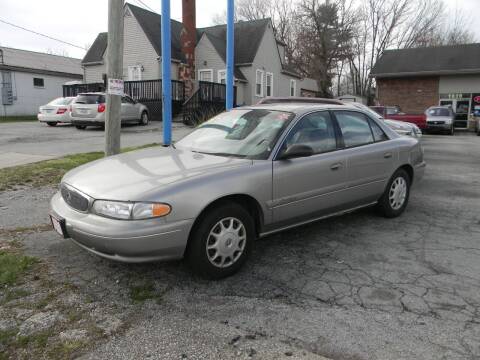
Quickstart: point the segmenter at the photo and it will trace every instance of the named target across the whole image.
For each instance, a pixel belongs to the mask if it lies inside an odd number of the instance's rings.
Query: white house
[[[275,40],[270,18],[260,20],[239,22],[235,24],[235,84],[237,88],[237,101],[238,105],[255,103],[266,96],[300,96],[307,92],[314,93],[319,89],[313,79],[305,79],[286,63],[284,44]],[[149,80],[161,78],[161,15],[127,3],[124,14],[124,65],[123,74],[125,80]],[[196,28],[195,67],[195,80],[225,83],[226,55],[226,24],[212,27]],[[107,44],[107,33],[100,33],[82,61],[85,74],[85,83],[102,82],[106,69],[105,55]],[[181,38],[184,27],[181,22],[171,20],[172,44],[172,79],[180,79],[180,67],[186,63],[182,49]]]
[[[83,78],[83,73],[81,65],[81,59],[72,58],[5,47],[0,47],[0,67],[1,93],[0,116],[35,115],[38,111],[38,107],[47,103],[57,97],[62,96],[62,85],[70,81],[81,81]]]

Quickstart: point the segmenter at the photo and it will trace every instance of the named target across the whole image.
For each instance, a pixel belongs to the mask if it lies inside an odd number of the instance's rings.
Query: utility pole
[[[107,59],[107,78],[106,112],[105,131],[105,155],[108,156],[120,153],[121,110],[121,97],[118,90],[115,92],[113,91],[112,80],[122,80],[123,76],[123,30],[124,16],[123,12],[124,0],[108,0],[108,32]],[[116,85],[121,84],[121,91],[123,94],[123,82],[116,81]]]

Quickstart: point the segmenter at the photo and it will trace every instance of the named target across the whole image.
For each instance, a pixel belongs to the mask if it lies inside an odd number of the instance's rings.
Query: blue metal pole
[[[226,82],[226,107],[227,111],[233,109],[234,85],[234,0],[227,0],[227,59]]]
[[[161,19],[161,31],[162,73],[162,109],[163,131],[163,146],[171,146],[172,130],[172,108],[171,85],[171,40],[170,17],[170,0],[162,0]]]

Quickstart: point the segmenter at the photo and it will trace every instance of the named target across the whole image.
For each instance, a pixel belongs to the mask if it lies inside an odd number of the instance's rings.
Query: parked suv
[[[71,123],[76,126],[77,129],[84,129],[88,126],[96,126],[105,127],[106,95],[105,93],[80,93],[74,100],[71,105]],[[121,111],[121,123],[138,123],[141,125],[147,125],[149,121],[149,116],[147,106],[137,102],[127,95],[122,96]]]
[[[441,106],[432,106],[426,110],[427,131],[438,131],[445,132],[451,135],[454,135],[454,131],[455,115],[451,107]]]

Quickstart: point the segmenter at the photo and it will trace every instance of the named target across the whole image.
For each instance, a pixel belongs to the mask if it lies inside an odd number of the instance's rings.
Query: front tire
[[[186,253],[186,258],[193,271],[203,277],[210,279],[221,279],[232,275],[240,269],[250,254],[255,235],[254,221],[247,211],[241,206],[235,203],[226,203],[209,211],[201,218],[192,231]]]
[[[384,193],[378,202],[377,207],[381,215],[388,218],[392,218],[400,216],[407,206],[410,192],[411,180],[407,172],[403,169],[398,169],[391,178],[386,188]]]
[[[47,122],[47,125],[53,127],[55,127],[57,124],[57,122]]]
[[[86,128],[86,126],[84,125],[75,125],[76,129],[81,130],[85,130]]]

